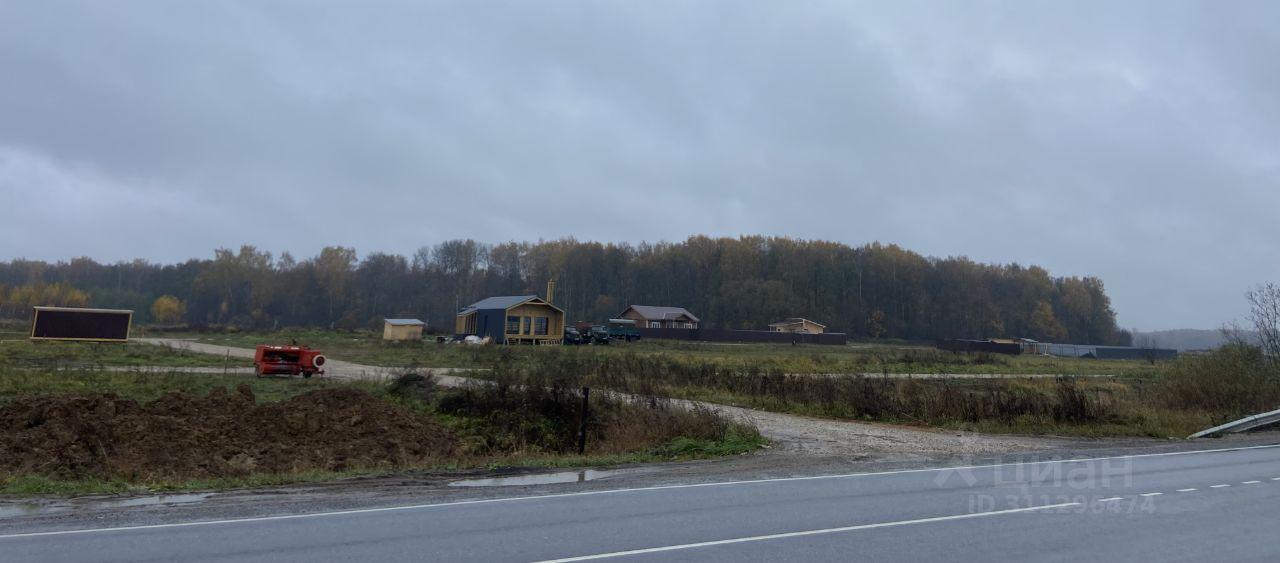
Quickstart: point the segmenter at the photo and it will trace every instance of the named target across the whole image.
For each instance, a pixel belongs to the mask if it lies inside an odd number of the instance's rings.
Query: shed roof
[[[647,320],[669,320],[679,318],[681,315],[686,316],[694,322],[700,322],[700,319],[685,309],[680,307],[636,305],[632,305],[627,309],[634,310]]]
[[[425,323],[418,319],[390,319],[384,319],[384,323],[395,326],[418,326],[425,325]]]

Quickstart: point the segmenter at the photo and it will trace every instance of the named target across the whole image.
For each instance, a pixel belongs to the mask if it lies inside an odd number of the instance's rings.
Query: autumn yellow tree
[[[1068,332],[1057,319],[1050,304],[1046,302],[1040,301],[1031,317],[1031,324],[1036,338],[1042,341],[1051,342],[1060,342],[1068,336]]]
[[[34,283],[14,287],[6,292],[0,292],[0,312],[7,316],[22,316],[28,314],[33,306],[86,307],[90,299],[87,293],[64,283],[47,284],[43,283]]]
[[[151,313],[153,322],[164,324],[174,324],[182,321],[185,316],[186,308],[186,303],[171,295],[163,295],[155,300],[151,307]]]

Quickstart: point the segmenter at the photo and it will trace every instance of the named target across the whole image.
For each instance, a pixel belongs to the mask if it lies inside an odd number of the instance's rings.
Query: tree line
[[[704,326],[764,330],[769,322],[803,316],[855,337],[912,339],[1008,337],[1091,344],[1130,344],[1132,335],[1119,329],[1102,281],[1092,277],[1054,277],[1041,267],[977,263],[964,257],[930,258],[891,244],[848,245],[834,242],[773,237],[714,238],[697,236],[675,243],[616,244],[567,240],[486,244],[470,240],[452,240],[418,249],[412,256],[375,252],[360,258],[352,247],[326,247],[316,256],[299,260],[286,251],[278,256],[251,246],[216,250],[211,258],[159,265],[142,260],[104,265],[86,257],[55,263],[19,259],[0,263],[0,315],[22,319],[34,305],[83,305],[135,309],[138,321],[265,328],[289,326],[377,327],[385,317],[418,317],[443,332],[451,331],[457,309],[491,295],[542,294],[549,278],[557,281],[555,301],[574,320],[603,321],[632,304],[683,306],[702,319]]]

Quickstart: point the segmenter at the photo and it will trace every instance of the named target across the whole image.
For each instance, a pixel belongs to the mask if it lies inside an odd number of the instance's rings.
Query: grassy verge
[[[143,494],[230,490],[328,482],[345,479],[374,478],[424,472],[441,473],[460,472],[477,469],[497,470],[512,469],[604,468],[631,464],[717,458],[748,453],[757,450],[767,443],[758,433],[743,433],[730,436],[723,440],[708,440],[682,438],[638,452],[619,454],[578,455],[574,454],[555,455],[551,454],[502,457],[491,459],[473,459],[465,462],[398,468],[356,468],[339,471],[306,471],[286,473],[257,473],[244,476],[218,478],[134,480],[115,478],[65,478],[34,474],[0,477],[0,495],[28,496],[43,495],[66,497],[101,494]]]
[[[249,367],[253,364],[245,359],[225,358],[137,342],[119,343],[92,343],[49,341],[34,342],[24,339],[0,339],[0,366],[33,368],[47,370],[116,367],[158,366],[163,367]]]
[[[109,372],[85,370],[34,373],[30,370],[0,368],[0,419],[6,418],[6,409],[59,397],[81,401],[34,411],[43,425],[75,405],[86,405],[100,415],[103,409],[129,417],[117,424],[128,426],[140,424],[150,401],[180,408],[160,411],[168,428],[240,416],[241,411],[221,412],[209,409],[229,400],[219,388],[240,387],[255,395],[257,405],[291,401],[318,391],[356,389],[437,428],[453,445],[420,463],[302,466],[290,471],[243,471],[230,474],[181,474],[160,466],[117,471],[97,465],[50,466],[38,471],[0,471],[0,494],[72,494],[227,489],[374,476],[411,471],[443,472],[486,468],[606,466],[642,462],[713,457],[745,453],[759,448],[765,442],[753,428],[724,420],[708,411],[676,408],[659,399],[636,401],[592,395],[586,454],[576,454],[579,391],[549,381],[510,377],[495,384],[462,389],[441,389],[428,377],[406,377],[390,382],[341,382],[324,379],[259,379],[252,376]],[[102,452],[102,458],[136,458],[137,449],[119,439],[121,434],[98,427],[58,448]],[[3,430],[17,434],[0,437],[0,451],[30,451],[24,430],[15,426]],[[321,422],[314,431],[326,433],[329,424],[353,424],[372,411],[362,408]],[[89,399],[105,392],[115,396],[111,407]],[[218,457],[236,458],[241,455],[222,449]],[[62,426],[79,433],[82,422]],[[120,405],[126,398],[138,402],[140,406]],[[174,392],[188,394],[189,399],[175,398]],[[379,425],[374,432],[389,432]]]
[[[193,374],[169,371],[102,371],[91,369],[73,369],[46,371],[0,367],[0,407],[21,396],[114,393],[121,397],[142,402],[155,400],[169,391],[179,391],[196,395],[206,395],[217,387],[233,388],[239,385],[248,385],[260,402],[277,402],[311,390],[339,387],[355,387],[375,391],[381,390],[377,383],[364,381],[346,382],[325,378],[259,378],[249,375]]]

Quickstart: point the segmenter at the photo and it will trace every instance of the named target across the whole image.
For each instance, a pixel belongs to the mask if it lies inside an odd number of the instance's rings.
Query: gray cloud
[[[244,242],[306,255],[329,243],[408,253],[419,245],[462,236],[491,241],[561,237],[630,241],[762,233],[858,242],[893,241],[924,253],[1042,264],[1057,275],[1100,275],[1110,288],[1122,324],[1144,328],[1212,326],[1243,314],[1241,292],[1253,282],[1280,278],[1278,229],[1280,162],[1280,36],[1270,29],[1280,14],[1275,3],[1043,2],[512,3],[326,2],[49,2],[0,4],[0,176],[0,257],[180,260]],[[32,237],[39,224],[57,236]]]

